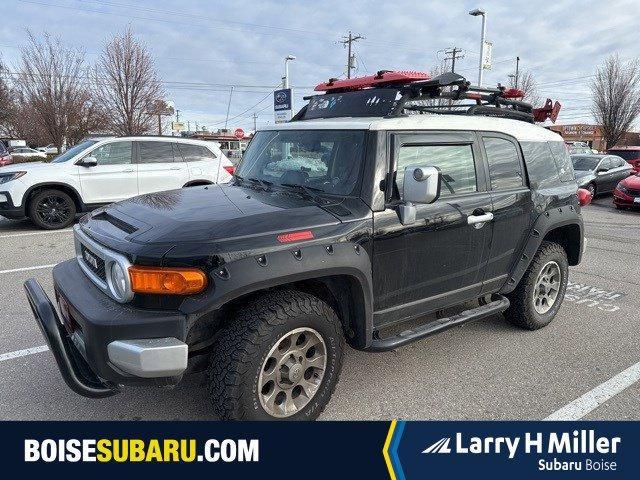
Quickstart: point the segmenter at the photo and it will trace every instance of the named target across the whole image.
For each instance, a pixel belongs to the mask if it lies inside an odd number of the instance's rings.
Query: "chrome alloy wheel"
[[[325,373],[327,358],[327,352],[325,342],[319,333],[312,328],[302,327],[289,332],[278,340],[268,354],[262,366],[258,380],[258,385],[260,402],[265,411],[271,416],[281,418],[293,415],[302,410],[312,399],[321,385]]]
[[[560,290],[562,275],[559,265],[554,261],[550,261],[543,266],[536,280],[533,295],[533,304],[537,313],[542,314],[546,314],[552,308],[556,301]]]

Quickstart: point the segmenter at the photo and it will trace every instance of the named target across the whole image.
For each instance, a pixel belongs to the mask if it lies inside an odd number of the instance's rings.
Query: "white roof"
[[[258,130],[271,130],[330,129],[393,130],[448,130],[485,131],[501,133],[513,136],[520,141],[563,141],[560,135],[540,126],[523,121],[483,116],[425,114],[388,118],[366,118],[345,117],[330,119],[309,120],[270,125]]]
[[[119,137],[115,136],[97,137],[90,137],[86,139],[99,142],[116,141],[143,141],[166,142],[182,143],[200,145],[210,147],[219,148],[218,142],[198,139],[188,137],[168,136],[151,136],[153,135],[146,136],[123,136]]]

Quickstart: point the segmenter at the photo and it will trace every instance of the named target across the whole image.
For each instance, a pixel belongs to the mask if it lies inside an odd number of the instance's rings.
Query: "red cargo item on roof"
[[[502,95],[503,98],[521,98],[525,95],[523,91],[519,89],[513,88],[509,88],[504,91]]]
[[[313,89],[316,91],[324,91],[328,92],[336,90],[359,90],[383,84],[394,83],[409,83],[421,80],[428,80],[432,77],[428,73],[413,71],[381,71],[374,75],[341,80],[335,79],[330,79],[329,82],[319,84]]]
[[[551,99],[547,99],[544,107],[538,108],[534,108],[532,113],[534,117],[535,122],[541,123],[548,119],[550,119],[554,124],[558,116],[561,108],[561,104],[557,101],[554,103]]]

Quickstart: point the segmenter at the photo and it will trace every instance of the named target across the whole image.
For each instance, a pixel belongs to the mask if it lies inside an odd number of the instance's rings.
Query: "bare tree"
[[[624,133],[629,130],[640,113],[640,69],[637,61],[623,63],[617,54],[611,56],[599,67],[591,84],[591,89],[593,97],[592,113],[597,121],[601,126],[603,135],[607,148],[611,148],[620,140]]]
[[[96,97],[107,117],[109,129],[114,133],[124,135],[135,135],[147,133],[153,128],[155,119],[150,113],[153,109],[154,102],[162,98],[164,94],[155,68],[153,59],[145,44],[135,38],[131,28],[127,28],[124,32],[113,37],[105,46],[94,72],[96,91]]]
[[[72,143],[78,139],[71,136],[71,129],[77,130],[78,123],[89,118],[88,114],[92,106],[91,95],[84,69],[84,54],[82,50],[64,47],[58,39],[54,39],[46,32],[41,43],[28,31],[28,44],[21,49],[19,80],[16,85],[19,90],[19,109],[23,112],[28,112],[27,118],[36,123],[30,127],[40,130],[45,136],[43,140],[54,143],[60,150],[66,142]]]
[[[14,106],[9,84],[5,74],[6,69],[0,57],[0,132],[7,132],[9,129],[9,123],[11,119]]]
[[[522,100],[531,104],[535,107],[540,106],[541,101],[537,89],[537,85],[533,75],[530,71],[519,71],[518,73],[509,76],[509,87],[512,88],[517,88],[516,87],[524,93]]]

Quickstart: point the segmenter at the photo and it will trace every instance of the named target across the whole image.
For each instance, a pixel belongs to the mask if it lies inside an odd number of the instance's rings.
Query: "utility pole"
[[[520,56],[516,57],[516,65],[515,74],[510,74],[508,75],[510,79],[512,79],[513,84],[513,88],[517,89],[518,88],[519,76],[519,66]]]
[[[452,61],[451,68],[451,72],[455,72],[455,67],[456,59],[461,59],[465,56],[462,50],[454,46],[452,48],[445,50],[445,55],[447,55],[444,60],[446,60],[444,61],[451,60]]]
[[[234,90],[234,86],[231,86],[229,98],[228,102],[228,106],[226,115],[225,124],[225,130],[227,130],[227,126],[229,117],[230,107],[232,96]]]
[[[179,122],[179,118],[180,110],[176,109],[176,122]]]
[[[342,40],[338,42],[347,47],[348,52],[347,61],[347,78],[351,78],[351,70],[355,68],[353,60],[354,60],[355,55],[352,54],[352,44],[357,41],[366,38],[361,35],[353,35],[350,30],[348,36],[343,36]]]
[[[257,129],[257,118],[258,116],[256,112],[254,112],[253,115],[253,119],[254,133]]]

